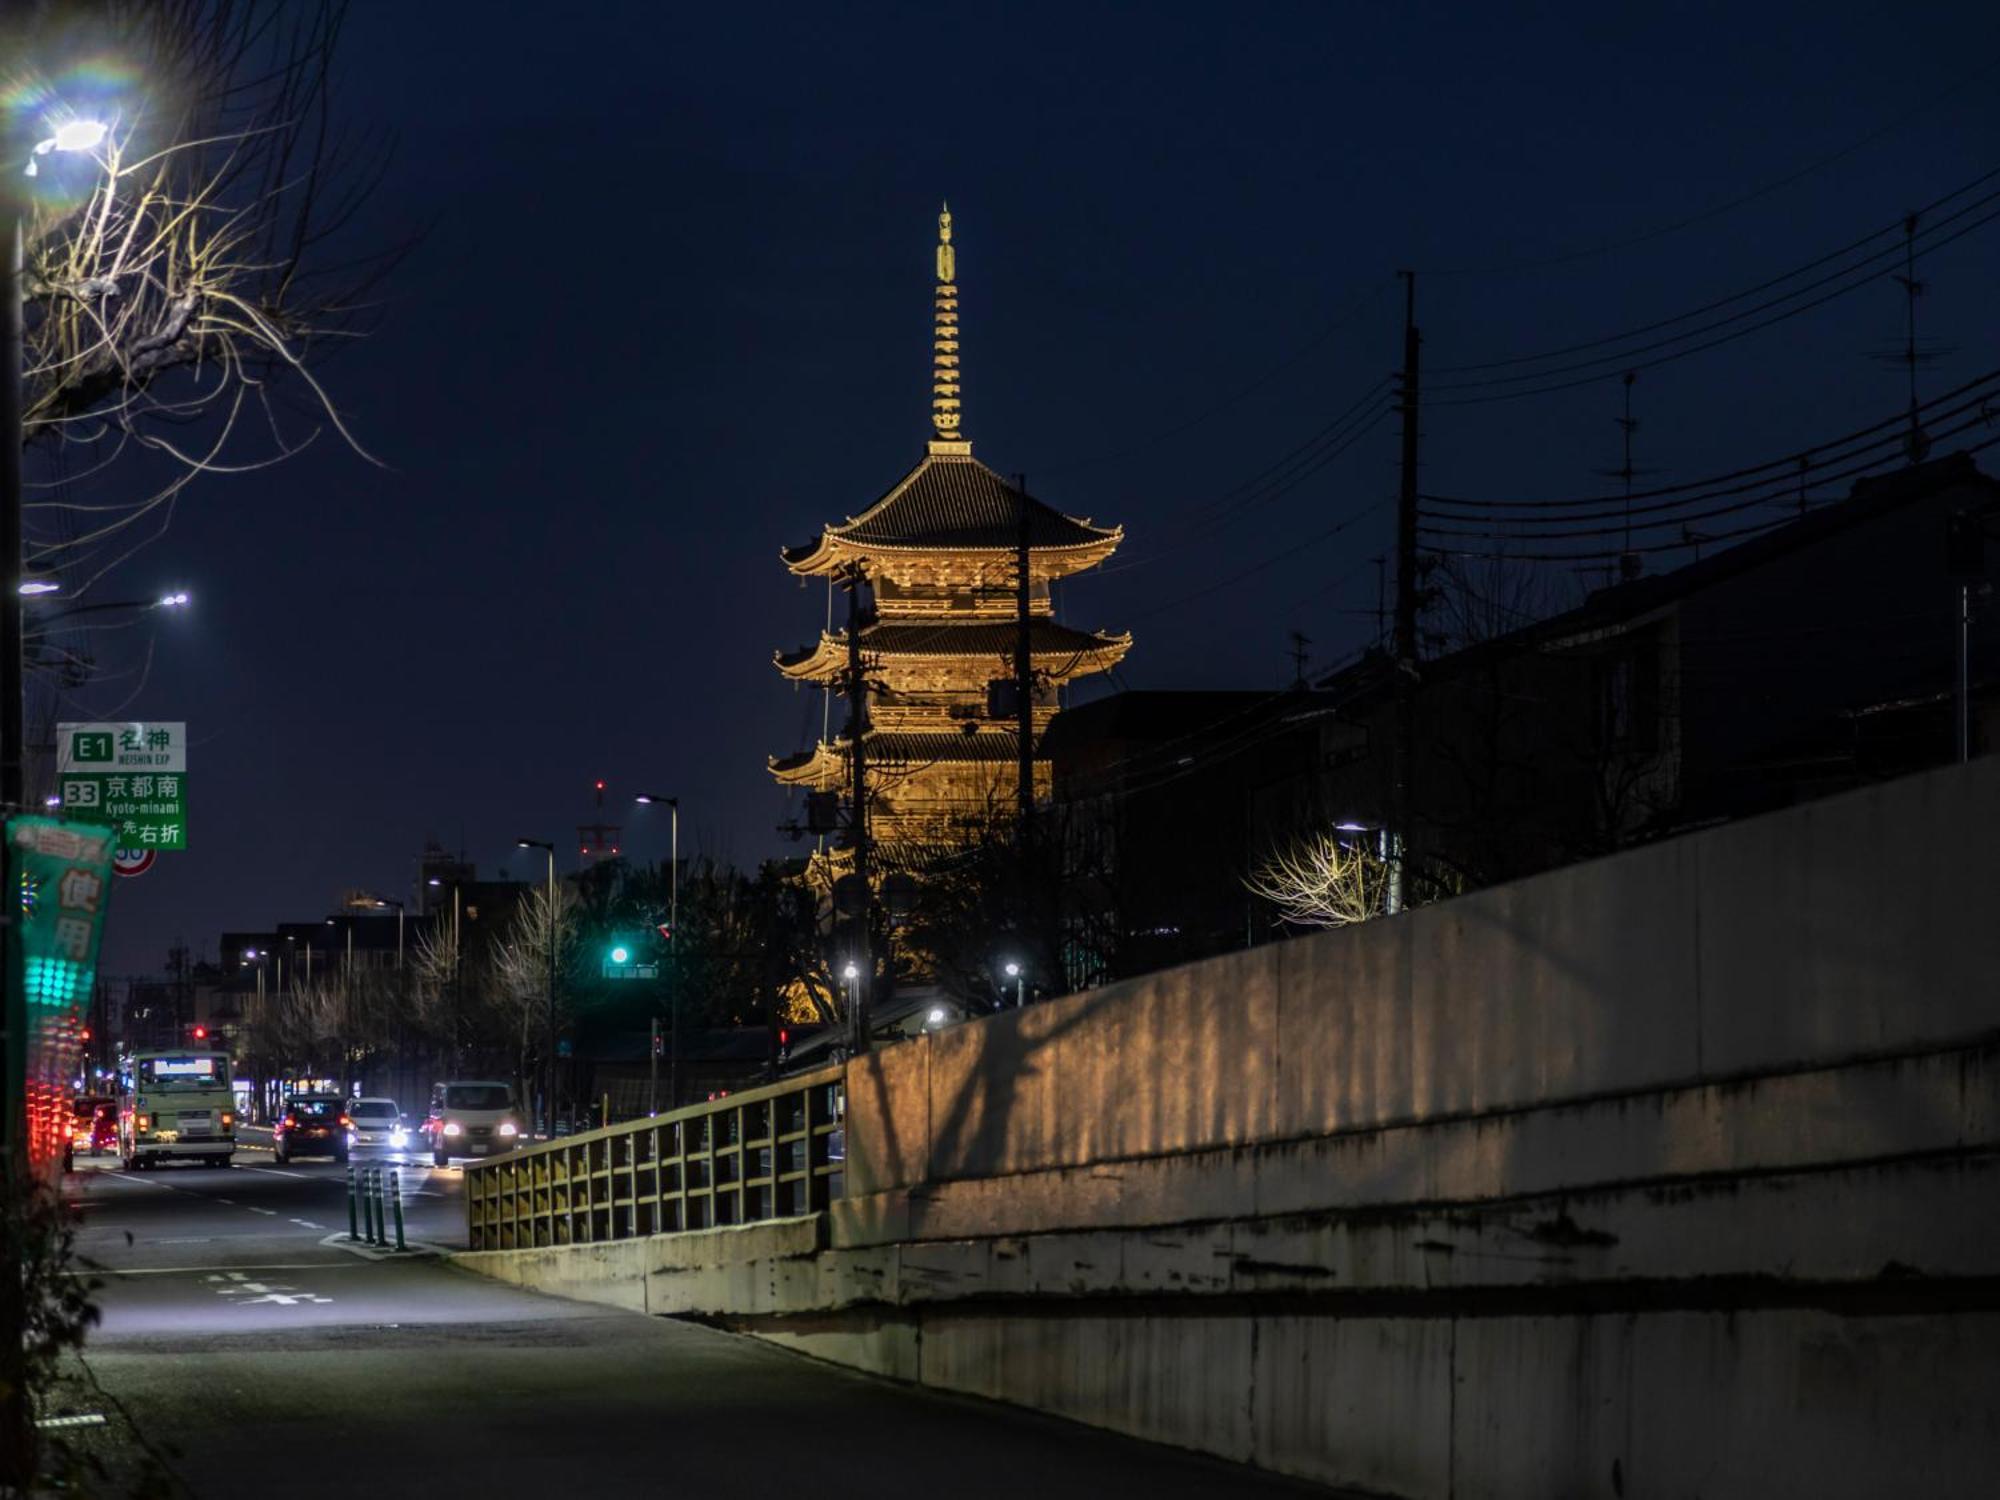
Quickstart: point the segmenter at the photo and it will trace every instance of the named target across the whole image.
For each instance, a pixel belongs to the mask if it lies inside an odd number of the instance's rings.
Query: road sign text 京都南
[[[186,848],[186,725],[181,722],[63,723],[58,727],[58,791],[64,814],[111,826],[120,848],[180,850]]]

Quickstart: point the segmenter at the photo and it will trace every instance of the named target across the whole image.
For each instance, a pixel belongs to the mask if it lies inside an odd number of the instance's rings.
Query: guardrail
[[[506,1156],[466,1164],[466,1198],[470,1249],[485,1250],[603,1242],[801,1215],[826,1209],[844,1184],[844,1070],[835,1067],[655,1116],[517,1149]]]

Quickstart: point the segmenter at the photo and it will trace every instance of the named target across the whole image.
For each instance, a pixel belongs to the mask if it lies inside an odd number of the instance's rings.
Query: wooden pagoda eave
[[[876,542],[858,543],[829,530],[807,547],[780,550],[787,567],[798,576],[822,576],[836,571],[854,561],[909,565],[935,560],[939,563],[962,562],[968,559],[988,560],[1004,566],[1010,564],[1016,552],[1013,547],[898,545]],[[1094,567],[1109,558],[1123,542],[1123,527],[1115,527],[1087,541],[1058,546],[1038,545],[1031,547],[1031,562],[1047,577],[1062,577]]]
[[[1073,650],[1043,648],[1032,652],[1034,662],[1059,682],[1108,670],[1124,659],[1133,641],[1129,632],[1115,636],[1099,635],[1094,645]],[[844,635],[824,633],[815,648],[793,653],[776,652],[774,659],[781,674],[796,682],[824,683],[836,679],[848,670],[848,649]],[[874,650],[863,646],[878,666],[896,663],[926,664],[961,661],[969,662],[994,660],[991,651],[956,651],[918,652]],[[1066,670],[1054,670],[1055,663],[1070,663]]]

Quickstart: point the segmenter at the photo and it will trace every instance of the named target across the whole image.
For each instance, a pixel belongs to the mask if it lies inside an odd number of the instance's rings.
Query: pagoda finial
[[[929,448],[933,454],[970,454],[970,443],[962,431],[959,345],[955,251],[952,241],[952,217],[947,203],[943,205],[938,219],[939,239],[936,251],[936,275],[934,327],[933,414],[934,435]]]

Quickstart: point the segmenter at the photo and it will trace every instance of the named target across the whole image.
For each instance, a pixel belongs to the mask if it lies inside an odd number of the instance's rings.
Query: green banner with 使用
[[[35,1169],[47,1171],[60,1159],[68,1120],[69,1085],[79,1058],[81,1025],[92,991],[110,890],[114,832],[106,826],[21,815],[6,821],[6,896],[19,941],[9,943],[6,979],[9,1039],[21,1040],[8,1048],[8,1134],[25,1127],[28,1158]]]

